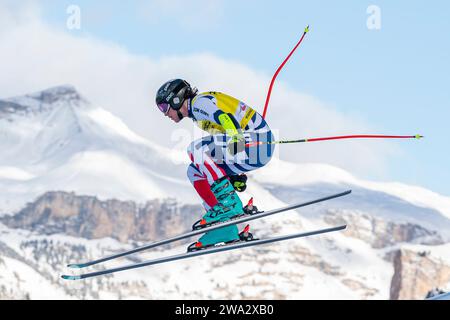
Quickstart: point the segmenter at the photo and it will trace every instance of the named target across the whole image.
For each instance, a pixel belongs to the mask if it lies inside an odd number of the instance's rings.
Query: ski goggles
[[[170,106],[170,104],[166,103],[161,103],[157,104],[157,105],[161,112],[164,112],[162,113],[167,114],[169,110]]]

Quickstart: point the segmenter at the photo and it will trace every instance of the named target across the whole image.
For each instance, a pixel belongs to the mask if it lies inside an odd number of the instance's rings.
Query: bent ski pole
[[[286,63],[290,58],[295,51],[299,46],[303,40],[305,36],[309,31],[309,24],[304,30],[304,32],[301,38],[297,44],[294,48],[279,67],[276,71],[271,81],[267,95],[264,108],[263,114],[263,118],[265,118],[270,98],[273,85],[279,73]]]

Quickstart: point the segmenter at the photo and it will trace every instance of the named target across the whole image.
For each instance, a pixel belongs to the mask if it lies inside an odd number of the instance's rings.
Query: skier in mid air
[[[211,134],[193,142],[188,146],[188,154],[192,163],[188,166],[187,175],[202,200],[206,212],[194,227],[206,227],[214,223],[226,221],[244,214],[244,207],[239,197],[235,191],[245,191],[247,178],[244,173],[260,168],[269,162],[274,152],[274,144],[269,144],[273,139],[273,135],[265,120],[260,114],[243,102],[223,93],[217,92],[206,92],[198,94],[197,89],[192,87],[185,80],[175,79],[167,82],[161,86],[156,95],[156,103],[160,111],[176,123],[185,118],[190,118],[203,130]],[[232,225],[205,233],[197,242],[188,247],[188,251],[198,250],[210,247],[220,243],[231,243],[243,240],[249,240],[243,234],[248,235],[248,228],[240,234],[236,225]],[[261,144],[254,146],[246,146],[247,143],[260,142]]]
[[[176,236],[116,254],[85,262],[68,264],[70,268],[84,268],[184,239],[203,233],[199,240],[188,247],[187,253],[168,256],[134,264],[74,275],[61,275],[64,280],[78,280],[173,261],[195,257],[201,255],[233,250],[343,230],[348,226],[344,225],[264,239],[254,239],[248,231],[248,224],[240,234],[236,224],[262,218],[351,194],[350,190],[306,202],[297,202],[291,205],[263,212],[258,211],[251,201],[244,207],[235,191],[243,192],[246,188],[246,173],[266,165],[272,157],[276,143],[295,143],[370,136],[344,136],[284,141],[273,141],[273,135],[263,116],[243,102],[223,93],[217,92],[205,92],[200,94],[183,79],[173,79],[161,86],[156,95],[156,103],[160,111],[176,123],[185,118],[190,118],[202,129],[211,134],[191,143],[187,150],[191,162],[187,171],[189,179],[202,200],[206,211],[201,220],[197,221],[193,226],[194,231],[185,232]],[[276,71],[270,86],[263,114],[266,113],[272,87],[277,75],[292,54],[302,41],[309,28],[307,27],[297,45]],[[212,247],[223,243],[232,245],[196,252],[191,252]],[[413,138],[413,136],[399,136],[399,138]],[[227,224],[224,228],[220,223]],[[370,137],[380,138],[380,135]],[[414,138],[421,138],[419,134]]]

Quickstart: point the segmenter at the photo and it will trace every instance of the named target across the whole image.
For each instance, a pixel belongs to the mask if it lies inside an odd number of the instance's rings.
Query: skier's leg
[[[261,133],[252,132],[245,134],[247,142],[264,142],[260,146],[249,148],[247,146],[246,151],[231,157],[227,152],[226,147],[229,137],[222,135],[214,136],[216,141],[214,153],[208,150],[208,155],[213,155],[213,159],[217,166],[221,168],[229,176],[235,174],[242,174],[260,168],[269,162],[273,154],[274,149],[274,145],[267,144],[273,140],[272,132],[268,131]],[[196,244],[196,246],[201,247],[222,242],[237,241],[240,239],[237,227],[229,230],[228,227],[209,232],[202,236]],[[242,203],[235,192],[233,187],[228,180],[224,181],[218,180],[212,187],[214,193],[219,201],[230,204],[233,203],[233,198],[238,200],[240,204],[240,209],[243,213]],[[222,190],[227,190],[220,195],[215,188],[218,183]],[[227,185],[222,187],[221,182]],[[224,140],[226,142],[221,144]]]
[[[201,173],[199,169],[198,169],[193,163],[189,165],[187,173],[189,179],[192,184],[197,192],[204,202],[204,207],[208,210],[218,204],[218,202],[214,194],[211,190],[211,188],[207,178],[205,174]]]
[[[226,148],[226,135],[219,135],[217,136],[209,136],[193,142],[188,149],[188,155],[192,162],[188,170],[188,176],[199,194],[202,198],[210,207],[214,207],[218,202],[229,209],[227,214],[221,215],[221,219],[228,219],[234,216],[242,213],[242,204],[239,198],[236,194],[233,187],[227,177],[227,172],[220,166],[225,162],[223,149]],[[217,201],[214,201],[213,194]],[[212,222],[216,219],[212,217]],[[205,180],[210,184],[208,186]]]
[[[274,146],[266,143],[260,146],[251,148],[247,147],[245,151],[235,156],[230,157],[227,151],[226,145],[229,138],[225,135],[218,135],[204,138],[193,142],[188,149],[188,153],[192,163],[190,171],[193,181],[198,178],[198,180],[207,180],[211,187],[211,191],[219,203],[206,213],[203,220],[207,222],[222,221],[226,221],[239,211],[239,214],[243,213],[242,203],[233,188],[226,175],[240,174],[260,168],[269,162],[272,156]],[[239,240],[239,233],[236,225],[231,226],[211,231],[204,234],[195,245],[198,247],[203,247],[215,244],[219,242],[229,242]],[[272,132],[268,131],[263,133],[245,133],[247,142],[269,142],[273,140]],[[199,194],[203,194],[202,198],[207,202],[205,194],[209,193],[200,190]],[[223,210],[224,204],[228,206],[226,211]],[[201,186],[206,187],[204,183]]]
[[[203,217],[201,223],[205,225],[214,222],[221,221],[225,221],[243,212],[242,205],[233,188],[226,176],[226,172],[212,159],[211,154],[216,155],[213,137],[207,137],[200,140],[194,141],[188,149],[188,154],[192,162],[188,169],[188,177],[203,200],[206,205],[205,208],[210,208]],[[221,242],[227,242],[234,241],[239,239],[238,226],[234,225],[205,233],[197,243],[199,247],[211,245]],[[216,159],[214,160],[222,162]]]
[[[188,175],[189,179],[200,196],[209,207],[213,208],[219,203],[230,209],[227,214],[221,215],[221,219],[228,219],[236,215],[241,214],[242,210],[242,205],[226,175],[226,171],[221,168],[216,162],[222,162],[224,161],[210,156],[213,154],[217,157],[221,152],[213,145],[214,141],[211,137],[207,137],[193,142],[188,149],[188,155],[193,163],[188,168]]]
[[[206,177],[210,185],[211,185],[216,181],[226,176],[226,172],[222,168],[218,166],[216,162],[212,158],[211,153],[215,154],[216,148],[214,144],[214,140],[212,136],[210,136],[197,140],[191,143],[187,150],[189,158],[194,165],[200,172],[202,176]]]

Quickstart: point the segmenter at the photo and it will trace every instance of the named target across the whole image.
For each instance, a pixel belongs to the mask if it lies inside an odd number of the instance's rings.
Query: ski
[[[239,218],[216,224],[206,228],[187,232],[177,236],[170,238],[154,242],[144,246],[136,248],[120,253],[90,261],[89,262],[69,264],[67,267],[72,268],[84,268],[114,259],[122,257],[153,248],[164,245],[169,243],[201,234],[217,229],[231,225],[242,223],[253,220],[262,218],[271,215],[306,206],[332,199],[347,195],[351,193],[351,189],[347,191],[329,196],[306,202],[294,204],[285,207],[264,212],[264,211],[256,214]]]
[[[133,264],[115,268],[103,270],[95,272],[78,275],[62,275],[61,277],[66,280],[79,280],[104,275],[137,268],[179,260],[186,259],[198,256],[243,248],[253,246],[282,241],[291,239],[332,232],[342,230],[346,228],[346,225],[342,225],[335,227],[317,230],[301,233],[293,234],[271,238],[247,241],[240,243],[214,247],[209,249],[202,250],[186,253],[165,257],[155,259]]]

